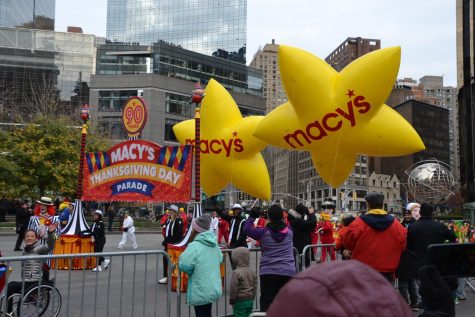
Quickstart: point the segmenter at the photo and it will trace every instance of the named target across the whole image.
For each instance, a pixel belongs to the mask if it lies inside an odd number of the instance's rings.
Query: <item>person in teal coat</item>
[[[223,260],[223,255],[217,243],[216,237],[210,229],[211,218],[207,213],[193,220],[191,225],[193,230],[190,239],[191,242],[183,253],[179,256],[179,269],[188,274],[187,303],[194,307],[196,317],[211,317],[212,303],[218,300],[222,293],[220,266]]]

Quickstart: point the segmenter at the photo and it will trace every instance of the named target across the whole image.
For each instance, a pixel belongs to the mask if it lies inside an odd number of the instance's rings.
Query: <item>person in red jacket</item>
[[[224,238],[226,245],[228,244],[229,240],[229,223],[225,220],[223,218],[219,217],[218,230],[218,244],[221,244],[222,239]]]
[[[317,224],[316,228],[319,233],[320,237],[320,244],[334,244],[333,231],[333,225],[330,221],[330,215],[325,213],[321,213],[321,220]],[[335,249],[332,245],[332,247],[323,247],[322,250],[321,263],[325,263],[327,254],[329,254],[331,258],[331,261],[336,261],[336,256]]]
[[[401,255],[406,247],[406,238],[407,230],[392,216],[382,209],[384,202],[384,195],[376,192],[372,192],[365,196],[369,211],[366,214],[359,217],[348,226],[348,230],[343,238],[343,244],[352,254],[352,258],[360,261],[368,265],[379,272],[391,282],[394,280],[394,274],[399,264]]]

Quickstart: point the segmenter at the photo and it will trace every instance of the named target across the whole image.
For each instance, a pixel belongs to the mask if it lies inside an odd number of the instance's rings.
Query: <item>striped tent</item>
[[[189,241],[189,239],[191,235],[192,228],[190,222],[190,225],[182,241],[173,245],[176,247],[182,248],[186,246]],[[195,202],[194,204],[193,219],[194,219],[202,215],[202,213],[201,202]]]
[[[90,229],[86,221],[82,204],[81,200],[76,199],[73,213],[67,225],[62,229],[61,234],[63,236],[79,236],[82,231]]]

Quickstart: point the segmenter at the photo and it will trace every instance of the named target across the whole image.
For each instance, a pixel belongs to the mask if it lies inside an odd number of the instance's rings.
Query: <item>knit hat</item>
[[[386,279],[374,269],[356,260],[338,261],[312,266],[295,276],[281,288],[268,310],[266,316],[271,317],[304,316],[387,316],[391,315],[403,317],[415,316],[404,300]],[[315,298],[326,299],[323,305],[321,301],[315,300]]]
[[[420,211],[419,212],[421,216],[432,216],[433,210],[433,206],[429,204],[425,203],[422,203],[420,207]]]
[[[193,219],[192,222],[192,226],[193,230],[199,233],[202,233],[208,231],[210,228],[211,218],[209,214],[204,214],[199,217]]]
[[[283,212],[282,208],[278,205],[271,205],[268,211],[268,219],[275,222],[278,221],[282,221],[283,217]]]

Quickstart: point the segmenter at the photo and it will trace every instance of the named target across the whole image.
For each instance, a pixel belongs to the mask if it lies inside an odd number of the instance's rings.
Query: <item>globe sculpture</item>
[[[455,184],[454,177],[448,165],[435,159],[430,159],[419,162],[415,164],[405,171],[408,176],[408,184],[409,190],[414,197],[416,201],[432,204],[439,204],[445,202],[454,194],[452,190]]]

